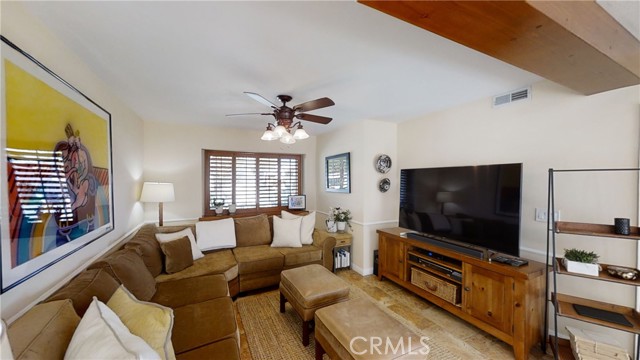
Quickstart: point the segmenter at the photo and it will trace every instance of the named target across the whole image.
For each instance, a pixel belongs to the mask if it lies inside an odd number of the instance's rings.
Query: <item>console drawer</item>
[[[461,286],[458,284],[451,283],[437,277],[429,273],[422,271],[415,267],[411,267],[411,283],[416,286],[437,296],[455,305],[461,304]]]

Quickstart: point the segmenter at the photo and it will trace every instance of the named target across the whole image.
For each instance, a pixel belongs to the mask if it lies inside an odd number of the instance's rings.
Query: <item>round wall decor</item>
[[[382,154],[376,160],[375,167],[378,172],[383,173],[387,173],[390,169],[392,165],[392,161],[388,155]]]
[[[383,193],[388,191],[390,188],[390,182],[389,178],[385,178],[381,180],[379,184],[379,191],[383,192]]]

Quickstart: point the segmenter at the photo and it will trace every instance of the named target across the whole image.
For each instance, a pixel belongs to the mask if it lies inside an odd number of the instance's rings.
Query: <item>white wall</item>
[[[2,318],[8,320],[70,275],[78,272],[93,258],[107,250],[128,232],[143,221],[143,209],[136,200],[139,193],[142,170],[142,134],[143,128],[141,119],[118,100],[116,96],[108,91],[104,85],[89,68],[64,46],[61,40],[55,37],[36,19],[24,12],[21,3],[2,1],[1,6],[0,21],[2,35],[33,56],[112,114],[112,146],[115,218],[115,229],[110,233],[23,283],[0,296]]]
[[[545,262],[546,242],[546,223],[534,222],[534,208],[547,206],[548,169],[607,168],[634,168],[638,166],[640,123],[640,85],[589,96],[584,96],[548,81],[543,81],[533,85],[531,100],[496,108],[491,107],[490,98],[400,124],[398,128],[398,150],[399,168],[411,168],[520,162],[524,165],[522,203],[521,256]],[[638,214],[638,173],[616,174],[579,174],[560,174],[556,182],[556,203],[561,212],[561,220],[613,224],[613,217],[627,217],[637,224]],[[601,262],[635,267],[636,242],[594,238],[562,236],[562,243],[558,243],[557,250],[561,256],[564,248],[575,247],[595,251],[601,255]],[[633,287],[591,281],[574,277],[564,277],[559,284],[566,293],[629,306],[635,306]],[[625,333],[613,332],[617,338],[623,338],[631,351],[632,337]],[[568,321],[563,318],[558,329],[563,330]],[[603,327],[595,327],[596,331],[605,331]],[[572,323],[584,327],[586,323]]]
[[[367,275],[373,273],[373,252],[377,247],[377,238],[376,229],[387,227],[397,226],[398,174],[395,170],[397,163],[396,124],[370,120],[364,120],[318,137],[318,210],[326,215],[330,208],[338,206],[352,211],[353,220],[352,268],[362,274]],[[351,168],[351,193],[331,193],[324,190],[325,173],[324,162],[325,157],[342,153],[350,152]],[[380,154],[390,155],[392,162],[392,171],[386,174],[377,173],[374,166],[375,161]],[[378,190],[378,183],[385,177],[390,179],[392,188],[384,194]],[[326,216],[317,216],[318,226],[322,226]]]
[[[307,209],[314,210],[316,206],[316,137],[312,136],[307,139],[298,141],[292,145],[286,145],[276,141],[264,141],[260,140],[263,131],[206,126],[162,123],[148,121],[144,122],[144,180],[168,182],[174,183],[176,201],[164,204],[164,221],[174,221],[193,220],[203,216],[203,149],[257,152],[303,154],[303,190],[307,197]],[[158,204],[145,204],[145,221],[158,222]]]

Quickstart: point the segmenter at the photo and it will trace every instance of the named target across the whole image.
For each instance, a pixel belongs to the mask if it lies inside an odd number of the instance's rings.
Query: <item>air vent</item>
[[[531,90],[530,87],[516,90],[509,93],[496,96],[493,99],[493,107],[503,106],[504,105],[518,101],[530,99],[530,94]]]

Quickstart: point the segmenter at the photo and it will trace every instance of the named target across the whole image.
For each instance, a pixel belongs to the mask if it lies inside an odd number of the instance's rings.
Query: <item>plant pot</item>
[[[346,222],[338,221],[337,223],[336,221],[337,227],[338,232],[345,232],[346,228]]]
[[[337,227],[335,221],[330,220],[326,220],[326,224],[327,230],[328,232],[333,233],[337,232]]]
[[[215,208],[216,215],[222,215],[224,211],[224,209],[222,205]]]
[[[589,263],[585,263],[568,260],[565,258],[563,258],[563,264],[568,272],[578,273],[586,275],[597,276],[599,275],[600,267],[598,264]]]

